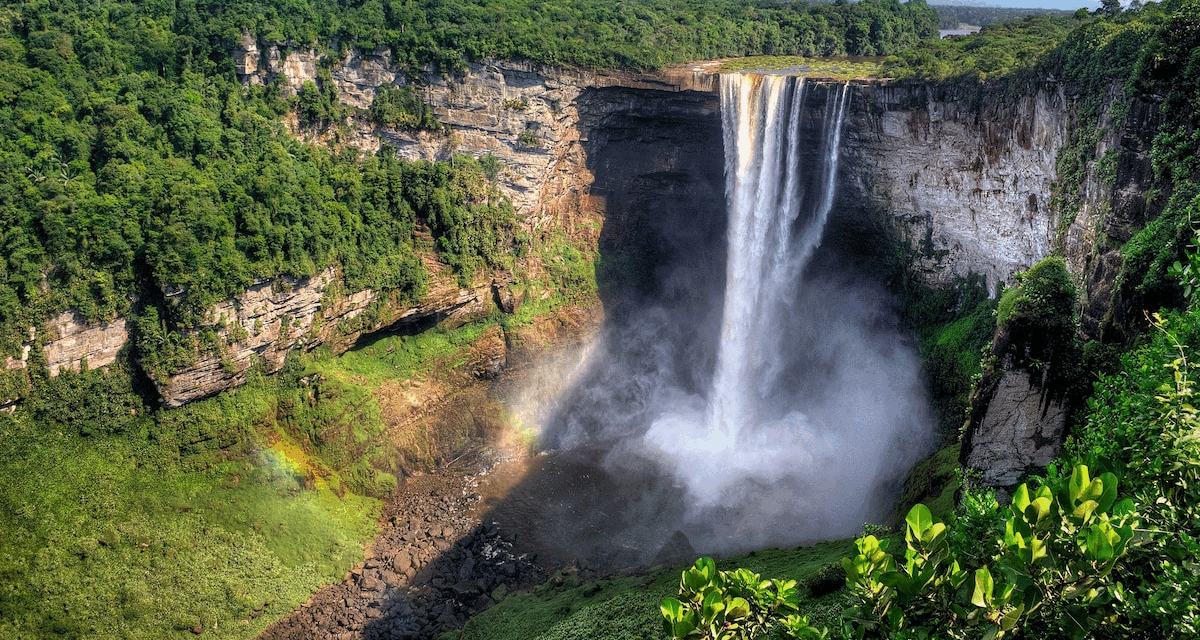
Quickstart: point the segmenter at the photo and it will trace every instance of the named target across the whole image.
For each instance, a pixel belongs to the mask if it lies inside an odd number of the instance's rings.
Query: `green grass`
[[[466,363],[471,343],[498,324],[517,337],[539,317],[571,302],[561,288],[545,299],[532,295],[514,316],[490,316],[453,328],[438,328],[413,336],[388,336],[339,357],[291,357],[277,380],[256,375],[243,388],[170,411],[153,411],[142,404],[125,369],[67,375],[43,383],[15,415],[0,414],[0,638],[190,638],[200,625],[206,637],[237,639],[252,637],[362,559],[362,545],[373,538],[381,501],[377,500],[395,489],[397,464],[420,464],[390,432],[375,391],[383,383],[417,376],[431,366],[445,372]]]
[[[960,485],[957,473],[960,468],[958,458],[960,450],[959,442],[954,440],[920,461],[910,470],[906,478],[903,492],[896,506],[895,521],[901,521],[910,508],[917,503],[924,503],[936,517],[944,519],[954,513],[956,507],[954,496]]]
[[[744,71],[760,72],[785,71],[791,74],[808,76],[827,77],[843,80],[879,77],[882,60],[837,58],[809,58],[798,56],[754,56],[725,61],[719,65],[718,69],[723,72]]]
[[[994,330],[990,315],[990,304],[984,304],[981,312],[956,320],[936,329],[934,334],[933,345],[949,353],[956,354],[955,360],[960,370],[967,376],[972,376],[981,372],[979,346]]]
[[[469,620],[461,631],[444,634],[444,640],[657,640],[661,637],[661,615],[658,607],[663,598],[677,595],[680,573],[686,567],[672,567],[637,576],[626,576],[580,584],[573,576],[559,576],[533,590],[510,595],[495,607]],[[767,578],[795,579],[802,584],[852,552],[852,541],[841,540],[788,550],[768,549],[741,556],[718,560],[718,567],[723,570],[745,567]],[[828,619],[831,612],[840,614],[842,593],[836,592],[819,598],[802,600],[802,612],[821,619]]]
[[[337,375],[353,376],[357,382],[371,386],[377,386],[386,380],[401,380],[409,378],[427,369],[433,363],[443,363],[446,369],[461,365],[465,356],[464,348],[479,337],[498,321],[494,317],[489,317],[452,328],[439,327],[414,335],[396,335],[386,336],[323,363],[320,370]]]
[[[659,600],[674,593],[678,582],[678,572],[661,571],[649,576],[624,577],[584,584],[568,580],[560,587],[555,587],[549,582],[531,591],[511,594],[499,605],[468,621],[457,640],[500,640],[504,639],[543,640],[574,638],[656,638],[659,627],[657,620]]]
[[[155,638],[191,638],[193,626],[204,625],[206,638],[248,638],[302,602],[320,585],[338,580],[347,567],[361,558],[361,544],[373,535],[379,502],[349,494],[340,498],[327,489],[301,490],[295,464],[282,463],[266,449],[253,444],[200,471],[167,462],[171,453],[149,439],[121,436],[90,438],[38,429],[20,419],[6,419],[0,427],[0,535],[0,637]]]

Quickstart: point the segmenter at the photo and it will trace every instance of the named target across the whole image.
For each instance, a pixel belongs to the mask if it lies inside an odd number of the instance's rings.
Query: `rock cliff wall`
[[[513,200],[521,225],[533,235],[559,232],[582,248],[624,254],[617,271],[651,273],[664,258],[693,252],[709,274],[720,255],[700,255],[693,247],[716,247],[724,224],[723,172],[717,77],[707,65],[684,66],[649,75],[589,72],[494,60],[448,76],[426,75],[415,85],[451,133],[409,132],[379,127],[362,115],[338,131],[339,141],[373,150],[386,143],[405,157],[439,161],[454,153],[493,154],[502,161],[501,187]],[[1031,96],[990,100],[986,94],[928,84],[855,81],[844,139],[838,202],[832,228],[845,243],[904,242],[910,248],[915,272],[934,284],[972,273],[983,275],[992,289],[1050,252],[1058,240],[1059,219],[1050,204],[1056,180],[1055,163],[1066,139],[1074,103],[1062,86],[1049,82]],[[195,364],[158,384],[165,405],[174,406],[239,385],[255,362],[276,371],[289,349],[329,342],[340,352],[363,333],[425,318],[459,318],[488,311],[511,274],[489,274],[462,288],[431,257],[426,260],[433,276],[429,294],[423,301],[378,300],[375,291],[344,292],[332,270],[309,279],[265,282],[209,311],[208,321],[220,340],[198,353]],[[92,368],[110,363],[127,340],[123,319],[91,326],[69,313],[55,319],[41,333],[51,374],[85,359]],[[247,85],[281,80],[293,90],[316,78],[322,63],[317,52],[290,51],[248,38],[234,57],[239,76]],[[331,64],[331,77],[344,104],[366,110],[380,85],[411,82],[385,52],[351,51]],[[1114,255],[1093,252],[1095,232],[1116,191],[1136,205],[1136,190],[1098,187],[1067,233],[1074,271],[1104,269]],[[333,134],[296,129],[297,136],[330,142]],[[833,81],[813,81],[816,94],[827,93]],[[667,227],[687,227],[692,235],[661,232]],[[348,323],[370,308],[369,322]],[[804,126],[820,126],[819,108]],[[1123,228],[1119,219],[1108,218],[1110,227]],[[519,268],[538,270],[534,261]],[[1106,314],[1101,304],[1091,314]]]
[[[589,124],[580,122],[580,95],[587,91],[606,88],[620,88],[651,92],[716,92],[717,78],[710,63],[672,67],[654,73],[604,72],[556,68],[535,63],[501,60],[469,64],[465,70],[451,75],[425,74],[415,80],[424,101],[433,107],[438,120],[452,128],[452,135],[397,130],[374,125],[365,118],[354,118],[349,143],[372,152],[384,143],[392,146],[407,159],[444,160],[457,152],[478,156],[489,153],[500,159],[506,168],[501,175],[501,187],[513,201],[517,212],[540,223],[541,207],[581,185],[566,175],[585,167],[585,159],[579,157],[577,143],[588,135]],[[371,106],[378,88],[385,85],[403,86],[415,83],[391,59],[390,50],[384,48],[372,53],[351,50],[333,64],[331,75],[342,103],[364,111]],[[322,55],[315,51],[293,51],[284,56],[277,45],[260,43],[248,36],[235,56],[236,72],[246,85],[259,85],[281,79],[289,91],[295,92],[306,82],[315,82]],[[518,138],[527,130],[536,137],[536,144],[523,144]],[[303,136],[313,132],[296,131]]]
[[[971,427],[971,438],[964,450],[962,460],[963,466],[980,472],[980,486],[1003,488],[1016,485],[1029,473],[1043,469],[1058,457],[1065,435],[1068,407],[1062,398],[1049,397],[1037,382],[1025,370],[1013,367],[1004,367],[994,376],[993,387],[988,390],[988,401],[982,419]]]
[[[1010,281],[1014,271],[1030,267],[1053,250],[1058,216],[1049,203],[1057,180],[1056,160],[1066,140],[1071,106],[1061,87],[1049,83],[1030,96],[984,100],[973,91],[924,83],[857,83],[845,136],[842,187],[837,210],[869,218],[874,225],[899,235],[911,249],[917,273],[933,283],[943,283],[968,274],[983,275],[993,295],[1001,282]]]
[[[505,167],[500,176],[501,187],[513,200],[520,222],[533,234],[552,229],[591,249],[600,242],[601,227],[610,211],[632,218],[631,210],[660,209],[653,204],[667,191],[690,194],[685,205],[672,205],[704,220],[723,219],[696,209],[697,201],[715,202],[722,212],[719,113],[714,91],[715,77],[701,69],[673,69],[656,75],[602,74],[562,70],[521,63],[474,64],[452,77],[432,76],[422,79],[422,95],[452,132],[448,135],[383,129],[363,118],[352,118],[349,142],[369,151],[387,143],[408,159],[444,160],[454,153],[495,154]],[[463,319],[486,314],[503,295],[511,274],[496,274],[463,288],[431,255],[425,260],[432,279],[427,295],[417,303],[379,299],[376,291],[339,292],[339,279],[333,269],[304,280],[283,279],[261,283],[235,299],[214,306],[205,322],[220,338],[220,347],[202,352],[196,363],[157,384],[165,405],[172,407],[240,385],[256,363],[267,372],[278,371],[288,350],[327,344],[340,353],[365,333],[406,323]],[[369,107],[379,86],[408,81],[386,53],[350,52],[331,72],[343,103],[363,110]],[[237,59],[239,73],[246,84],[264,83],[280,75],[292,90],[316,79],[319,57],[311,51],[281,56],[278,49],[249,42]],[[631,184],[652,195],[630,203]],[[523,144],[517,139],[525,130],[535,133],[537,145]],[[708,170],[690,169],[696,156],[708,161]],[[688,137],[705,148],[684,152]],[[635,141],[631,148],[609,143],[614,139]],[[297,135],[321,138],[319,133],[297,130]],[[687,134],[688,127],[703,131],[701,136]]]
[[[1171,301],[1146,302],[1117,286],[1123,263],[1122,246],[1161,212],[1162,197],[1158,203],[1148,202],[1147,195],[1156,186],[1150,151],[1154,137],[1163,119],[1154,96],[1139,94],[1127,97],[1122,86],[1114,85],[1099,110],[1100,115],[1094,129],[1095,145],[1083,150],[1087,160],[1078,210],[1065,227],[1063,248],[1069,270],[1076,276],[1080,294],[1080,327],[1084,337],[1112,343],[1127,343],[1132,338],[1128,329],[1141,325],[1143,309],[1156,308]]]
[[[595,249],[604,233],[610,244],[629,242],[631,237],[656,237],[640,211],[675,212],[675,224],[696,223],[710,231],[723,221],[720,126],[714,76],[702,67],[672,69],[652,75],[571,71],[524,63],[475,64],[457,75],[422,77],[422,96],[451,130],[450,135],[382,129],[362,117],[351,118],[348,142],[371,152],[386,143],[408,159],[442,160],[454,153],[493,154],[502,161],[501,187],[513,200],[521,223],[531,234],[560,233],[583,248]],[[253,367],[275,373],[290,349],[329,344],[336,353],[346,350],[363,334],[404,324],[459,320],[485,314],[512,295],[506,290],[512,274],[488,274],[464,287],[431,255],[424,260],[431,276],[427,294],[419,302],[379,298],[378,291],[344,291],[334,268],[310,278],[282,278],[258,283],[240,296],[213,306],[191,336],[197,347],[193,365],[154,381],[165,406],[173,407],[241,385]],[[43,341],[49,373],[56,376],[64,366],[78,370],[85,360],[91,369],[110,365],[130,339],[123,318],[92,325],[70,311],[48,322],[36,339]],[[292,91],[315,79],[321,58],[314,52],[283,52],[248,38],[234,55],[237,72],[248,85],[281,79]],[[332,76],[344,104],[366,110],[379,86],[409,81],[384,53],[352,52],[333,67]],[[537,144],[523,144],[517,140],[525,130],[535,134]],[[319,142],[323,133],[296,129],[296,134]],[[5,363],[11,369],[25,368],[27,357]],[[610,211],[618,225],[606,224]]]
[[[335,352],[345,351],[362,335],[381,328],[403,323],[455,321],[487,313],[493,304],[493,291],[488,282],[460,288],[452,278],[435,276],[426,297],[417,302],[381,299],[379,292],[368,290],[345,293],[339,287],[340,275],[333,268],[309,278],[283,278],[254,285],[242,295],[213,306],[200,330],[211,328],[219,338],[216,348],[202,349],[195,362],[171,377],[154,381],[166,407],[173,407],[241,385],[253,367],[260,366],[267,374],[279,371],[289,350],[309,349],[321,344],[330,345]],[[435,275],[440,269],[438,264],[426,264]]]

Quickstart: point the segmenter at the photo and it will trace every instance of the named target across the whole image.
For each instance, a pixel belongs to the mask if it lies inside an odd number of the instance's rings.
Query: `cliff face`
[[[205,326],[215,329],[219,341],[217,347],[202,350],[195,363],[167,379],[154,380],[166,407],[173,407],[241,385],[252,367],[259,366],[268,374],[280,370],[288,352],[293,348],[308,349],[327,343],[337,352],[345,351],[362,335],[382,327],[425,320],[454,321],[486,313],[493,303],[492,287],[487,283],[465,288],[457,287],[451,278],[435,278],[426,296],[416,304],[380,299],[380,293],[370,290],[342,293],[338,287],[339,274],[332,268],[310,278],[282,278],[257,284],[237,298],[217,304],[208,314]],[[437,273],[438,265],[430,265],[432,273]],[[364,318],[369,308],[376,312]]]
[[[420,91],[450,134],[385,129],[357,116],[339,140],[371,151],[386,143],[409,159],[444,160],[454,153],[493,154],[502,161],[501,187],[513,200],[520,223],[533,237],[553,230],[583,248],[611,254],[620,246],[623,262],[599,273],[600,279],[652,273],[662,261],[682,256],[696,264],[695,274],[719,270],[724,218],[723,155],[716,76],[707,65],[678,67],[651,75],[595,73],[500,61],[473,65],[459,74],[421,78]],[[903,241],[912,249],[913,270],[935,284],[969,273],[982,274],[992,288],[1049,253],[1057,240],[1058,218],[1050,206],[1056,159],[1065,142],[1073,104],[1062,88],[1049,83],[1031,96],[1007,101],[926,84],[855,81],[843,141],[839,196],[831,232],[850,242]],[[422,301],[382,300],[372,291],[342,292],[336,272],[328,271],[310,279],[264,282],[208,311],[207,323],[220,339],[197,352],[196,363],[157,385],[166,406],[176,406],[241,384],[255,362],[268,372],[277,371],[289,349],[328,343],[341,352],[363,333],[421,319],[463,318],[487,312],[512,274],[489,274],[463,288],[430,256],[431,291]],[[85,359],[93,369],[111,363],[128,338],[122,318],[92,327],[68,312],[40,331],[52,375]],[[316,79],[320,56],[312,52],[281,53],[279,48],[248,39],[234,56],[238,73],[247,85],[281,79],[293,90]],[[409,82],[386,52],[351,52],[332,64],[331,74],[344,104],[368,109],[379,86]],[[1077,274],[1102,269],[1114,256],[1092,253],[1099,212],[1108,211],[1114,190],[1099,185],[1067,232],[1070,265]],[[296,135],[322,141],[330,134],[296,129]],[[828,93],[832,81],[814,81],[815,93]],[[819,110],[802,126],[820,126]],[[517,268],[537,271],[536,259]],[[1108,299],[1090,313],[1104,315]],[[1103,293],[1103,280],[1091,287]]]
[[[452,128],[452,135],[399,131],[375,125],[365,119],[355,119],[350,144],[373,152],[382,144],[392,145],[406,159],[446,160],[455,152],[478,156],[489,153],[502,160],[501,187],[512,200],[518,213],[526,217],[542,215],[541,208],[572,190],[586,189],[591,177],[585,174],[573,181],[575,171],[586,168],[578,146],[593,127],[581,118],[580,107],[586,111],[588,100],[578,100],[583,93],[606,88],[620,88],[651,92],[715,92],[717,79],[709,64],[674,67],[650,74],[570,70],[526,62],[496,61],[470,64],[465,71],[449,75],[428,74],[418,79],[422,99],[433,107],[438,120]],[[363,110],[370,108],[378,87],[391,84],[402,86],[412,83],[402,69],[392,63],[390,51],[386,47],[374,53],[352,50],[333,66],[331,76],[343,104]],[[320,54],[313,51],[295,51],[282,56],[278,46],[261,44],[248,36],[235,56],[238,77],[246,84],[263,84],[281,77],[289,91],[297,91],[305,82],[316,81]],[[536,144],[523,144],[517,139],[527,130],[537,138]],[[658,110],[671,112],[670,104]]]
[[[1057,157],[1066,140],[1070,106],[1060,87],[1049,84],[1030,96],[1014,100],[980,100],[980,95],[924,83],[862,84],[856,86],[844,144],[845,162],[838,210],[874,217],[875,226],[892,229],[911,247],[917,273],[933,283],[941,283],[970,274],[983,275],[993,295],[999,282],[1009,281],[1014,271],[1030,267],[1053,249],[1058,217],[1049,204],[1055,182]]]
[[[1080,280],[1080,328],[1085,337],[1112,343],[1129,342],[1128,327],[1140,325],[1144,308],[1158,308],[1159,304],[1146,304],[1116,286],[1123,263],[1121,247],[1161,211],[1162,203],[1155,205],[1147,202],[1147,194],[1155,185],[1150,151],[1153,139],[1162,121],[1162,114],[1152,96],[1138,95],[1126,98],[1122,86],[1114,85],[1104,103],[1096,126],[1097,140],[1094,147],[1085,150],[1088,157],[1078,212],[1067,227],[1063,247],[1069,270]],[[1122,118],[1114,118],[1113,111],[1124,113]],[[1110,167],[1104,167],[1107,157]]]

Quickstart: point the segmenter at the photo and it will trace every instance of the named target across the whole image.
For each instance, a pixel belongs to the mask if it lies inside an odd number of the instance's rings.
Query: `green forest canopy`
[[[776,52],[890,54],[935,33],[936,16],[923,2],[886,0],[828,4],[710,1],[684,3],[534,2],[434,2],[298,0],[241,1],[3,0],[0,14],[0,351],[15,353],[21,329],[70,307],[92,321],[131,311],[135,298],[155,325],[161,319],[169,329],[194,325],[207,307],[264,277],[311,275],[335,263],[343,268],[348,286],[419,295],[426,276],[418,258],[421,228],[430,230],[440,259],[462,274],[506,265],[513,251],[513,207],[495,192],[494,173],[468,157],[450,164],[404,163],[386,149],[373,156],[301,144],[281,126],[289,109],[307,126],[333,127],[347,116],[325,69],[296,96],[284,97],[278,85],[245,88],[236,81],[231,54],[247,32],[291,46],[390,46],[409,69],[455,69],[481,56],[523,57],[549,63],[642,68],[691,58]],[[398,97],[371,110],[370,116],[393,125],[439,129],[429,112]],[[182,303],[165,305],[163,294],[183,293]]]
[[[825,3],[722,0],[648,0],[616,2],[605,0],[457,0],[453,2],[378,0],[350,3],[333,0],[287,1],[236,0],[219,2],[197,1],[199,15],[221,15],[195,36],[207,41],[236,39],[243,29],[273,41],[289,40],[302,45],[333,40],[352,42],[362,48],[391,47],[396,60],[414,67],[429,64],[441,70],[461,67],[464,60],[488,57],[525,58],[549,64],[576,64],[590,67],[648,69],[675,62],[757,54],[842,55],[888,55],[936,34],[937,15],[921,0],[901,4],[895,0]]]
[[[186,288],[188,303],[165,309],[172,323],[188,324],[209,302],[241,289],[251,279],[286,273],[300,276],[337,262],[353,285],[417,293],[423,280],[417,227],[428,227],[442,260],[463,270],[502,264],[513,241],[504,229],[513,222],[511,208],[488,203],[489,173],[474,160],[440,164],[400,162],[387,152],[367,157],[300,144],[280,124],[289,109],[321,127],[340,116],[331,86],[316,86],[307,100],[283,98],[276,87],[244,89],[234,79],[229,52],[245,28],[268,39],[387,46],[421,38],[407,63],[451,69],[508,41],[513,55],[586,64],[600,48],[548,34],[540,51],[510,39],[523,28],[478,34],[478,50],[459,37],[473,5],[412,6],[425,23],[395,21],[386,14],[401,3],[365,2],[356,7],[298,1],[230,4],[175,2],[0,2],[0,336],[10,350],[18,328],[53,311],[73,306],[92,319],[131,309],[130,296]],[[66,611],[113,611],[107,598],[91,609],[60,587],[59,575],[96,576],[91,565],[118,535],[149,535],[210,553],[213,535],[198,517],[173,518],[183,530],[164,536],[138,514],[142,501],[125,503],[137,530],[100,532],[77,549],[57,543],[81,527],[54,517],[53,506],[86,509],[74,495],[95,495],[94,483],[63,492],[66,481],[45,483],[31,469],[61,468],[60,476],[127,487],[106,475],[119,460],[121,473],[148,487],[165,485],[140,464],[162,454],[145,443],[179,453],[188,430],[219,430],[212,403],[155,415],[162,427],[150,426],[129,379],[91,373],[51,380],[16,417],[0,419],[8,478],[23,478],[10,489],[5,532],[22,535],[21,553],[43,553],[47,563],[71,563],[68,574],[26,569],[25,556],[0,554],[6,581],[37,596],[46,584],[69,606],[41,612],[23,597],[0,601],[55,636],[97,621],[84,614],[65,621]],[[1159,266],[1176,258],[1197,213],[1200,61],[1196,53],[1200,14],[1194,1],[1171,1],[1109,19],[1043,23],[1039,17],[945,45],[958,62],[943,69],[904,54],[912,76],[952,77],[966,67],[985,79],[1036,62],[1097,97],[1116,84],[1131,96],[1159,100],[1163,123],[1152,150],[1161,216],[1128,242],[1123,286],[1150,301],[1155,291],[1172,289]],[[1195,624],[1197,540],[1195,421],[1164,421],[1152,396],[1176,372],[1161,367],[1200,335],[1194,312],[1170,317],[1172,331],[1124,361],[1119,375],[1104,378],[1068,455],[1117,470],[1155,528],[1169,536],[1148,541],[1121,570],[1130,589],[1131,612],[1113,637],[1171,636],[1176,624]],[[773,12],[847,26],[859,11],[912,12],[913,23],[874,43],[875,53],[901,52],[901,38],[921,33],[921,4],[869,3],[817,6],[713,4],[729,8],[732,23]],[[653,65],[653,56],[710,57],[655,44],[651,19],[669,17],[690,33],[671,7],[632,8],[628,24],[614,29],[613,65]],[[125,599],[124,619],[154,619],[150,593],[117,593],[100,581],[100,592]],[[746,26],[713,36],[724,46],[767,46],[767,31]],[[275,414],[277,401],[259,398],[251,408],[226,411],[238,429]],[[858,44],[888,30],[864,18],[853,26]],[[125,441],[106,436],[107,420],[118,418],[114,433],[150,432]],[[195,492],[176,498],[167,483],[161,498],[166,513]],[[996,50],[1015,52],[1002,70],[986,67]],[[727,15],[698,2],[693,22]],[[320,580],[306,573],[292,580],[299,594]],[[114,510],[100,503],[85,507],[97,521]],[[81,430],[67,439],[55,431],[60,420]],[[228,559],[226,548],[249,548],[233,536],[216,552]],[[109,575],[124,576],[128,562],[109,564]],[[237,601],[238,617],[251,614],[255,604]],[[158,302],[146,294],[144,319]],[[1192,387],[1176,385],[1173,403]],[[1163,426],[1184,430],[1182,440]]]

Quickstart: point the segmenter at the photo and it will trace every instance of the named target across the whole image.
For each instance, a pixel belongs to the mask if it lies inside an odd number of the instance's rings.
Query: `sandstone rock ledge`
[[[330,268],[313,277],[299,279],[286,277],[258,283],[236,298],[218,304],[208,313],[206,326],[214,329],[225,346],[200,355],[196,363],[168,379],[154,380],[166,407],[171,408],[242,385],[251,368],[257,364],[268,374],[280,370],[288,352],[294,348],[309,350],[321,344],[330,345],[336,354],[346,351],[364,334],[387,327],[422,321],[462,320],[489,312],[493,303],[492,287],[487,282],[462,289],[449,277],[431,278],[429,292],[418,302],[410,305],[391,298],[380,300],[381,292],[365,290],[343,295],[335,293],[341,274]],[[377,302],[379,311],[366,321],[352,322]],[[434,274],[437,265],[426,264]]]

